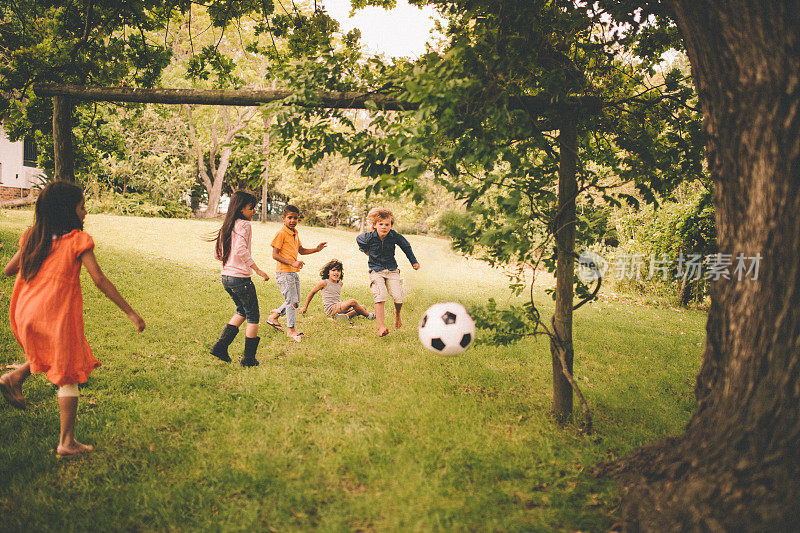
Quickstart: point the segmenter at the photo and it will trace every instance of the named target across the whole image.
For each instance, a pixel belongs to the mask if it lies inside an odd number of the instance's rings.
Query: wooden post
[[[74,157],[72,137],[72,103],[67,97],[61,96],[53,96],[53,139],[54,151],[55,179],[73,182],[75,181],[74,172]]]
[[[556,339],[551,339],[551,348],[553,379],[553,390],[552,411],[557,420],[566,421],[572,419],[573,403],[573,395],[570,383],[563,373],[562,356],[571,375],[573,368],[573,353],[572,330],[574,266],[574,252],[576,228],[576,206],[577,184],[576,174],[577,162],[577,137],[574,117],[570,114],[565,114],[558,138],[560,153],[558,199],[559,208],[555,221],[555,239],[557,251],[555,309],[552,324]]]
[[[267,210],[269,194],[270,143],[270,130],[272,122],[272,117],[266,114],[263,118],[264,131],[262,140],[263,169],[262,174],[264,181],[262,188],[261,213],[261,222],[267,222]]]

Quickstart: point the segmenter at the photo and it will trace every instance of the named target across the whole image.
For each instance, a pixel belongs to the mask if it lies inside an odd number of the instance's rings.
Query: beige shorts
[[[327,310],[326,315],[327,317],[331,317],[337,314],[338,313],[344,313],[343,309],[344,307],[343,302],[339,302],[335,304],[334,304]]]
[[[403,287],[403,282],[400,276],[400,270],[390,271],[386,269],[381,271],[370,271],[370,290],[375,303],[386,302],[389,296],[397,304],[403,303],[405,294]]]

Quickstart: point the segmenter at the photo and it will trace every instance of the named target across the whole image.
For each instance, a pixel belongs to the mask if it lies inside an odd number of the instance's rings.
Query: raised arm
[[[19,272],[20,264],[21,250],[18,250],[14,255],[9,261],[4,268],[4,274],[10,277],[15,275]]]
[[[302,315],[306,312],[311,301],[316,293],[321,290],[325,287],[325,280],[323,280],[315,286],[309,293],[303,306],[299,311]]]
[[[325,242],[320,242],[317,247],[309,249],[301,246],[298,247],[298,253],[302,255],[306,255],[318,252],[325,248],[328,244]]]
[[[119,292],[111,281],[105,276],[100,267],[92,250],[88,250],[80,255],[80,259],[93,281],[99,290],[122,310],[126,315],[134,324],[138,332],[145,330],[145,321],[132,308]]]

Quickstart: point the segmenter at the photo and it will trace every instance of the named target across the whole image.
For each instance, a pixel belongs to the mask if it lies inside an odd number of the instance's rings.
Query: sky
[[[328,14],[339,22],[343,34],[357,27],[361,32],[361,42],[371,54],[383,54],[388,57],[402,57],[417,58],[425,52],[425,45],[434,29],[434,21],[435,11],[429,7],[422,9],[409,5],[406,0],[397,0],[396,7],[391,10],[374,7],[368,7],[357,11],[353,17],[348,17],[351,7],[350,0],[321,0]]]

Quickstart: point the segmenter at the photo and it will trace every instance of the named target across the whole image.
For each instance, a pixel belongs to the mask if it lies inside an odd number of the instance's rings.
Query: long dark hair
[[[248,206],[255,206],[258,200],[254,195],[246,191],[241,190],[235,192],[231,197],[229,204],[227,213],[222,226],[219,231],[216,237],[216,254],[225,266],[229,257],[231,249],[231,237],[236,221],[244,218],[241,211]]]
[[[337,259],[332,259],[321,268],[320,274],[322,279],[329,279],[329,274],[331,270],[340,270],[342,273],[340,279],[341,282],[344,277],[343,268],[343,264]]]
[[[76,211],[83,198],[83,193],[81,188],[72,183],[64,181],[56,181],[47,185],[41,190],[35,205],[35,216],[34,223],[28,232],[21,249],[21,274],[24,280],[29,281],[36,275],[43,263],[50,253],[54,236],[59,237],[68,233],[75,229],[83,230],[83,224]]]

